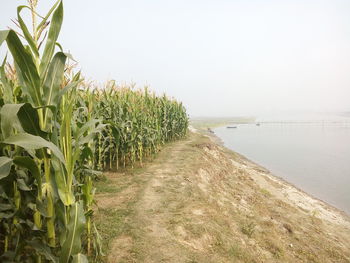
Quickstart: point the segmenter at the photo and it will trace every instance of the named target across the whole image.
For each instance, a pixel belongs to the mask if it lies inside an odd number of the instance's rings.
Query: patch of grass
[[[134,240],[134,236],[133,229],[131,219],[135,211],[134,206],[137,199],[136,194],[134,198],[128,199],[127,203],[123,203],[121,207],[117,207],[105,209],[99,209],[94,217],[94,220],[99,233],[102,237],[102,241],[103,251],[105,255],[108,255],[111,248],[112,241],[122,235],[131,236]],[[120,192],[134,184],[140,181],[139,176],[133,175],[128,174],[128,176],[122,176],[119,178],[114,178],[112,180],[106,176],[99,181],[98,181],[96,185],[98,193],[110,193],[115,194],[115,198],[118,198]],[[102,258],[100,262],[106,262],[106,258]]]
[[[248,223],[244,223],[241,227],[241,230],[243,234],[247,235],[250,239],[251,238],[255,231],[256,224],[253,222],[246,222]]]
[[[132,210],[128,208],[126,209],[100,209],[98,214],[97,214],[95,219],[97,228],[99,232],[103,237],[103,246],[106,250],[110,250],[109,246],[112,240],[119,236],[121,234],[130,232],[131,228],[126,218],[131,214]],[[109,251],[104,251],[107,252]]]
[[[96,187],[96,192],[97,194],[102,193],[118,193],[122,191],[134,183],[139,183],[139,177],[137,176],[127,176],[121,175],[118,179],[114,178],[112,179],[107,176],[108,175],[104,175],[99,179],[100,180],[95,182],[94,186]]]
[[[298,255],[301,255],[307,259],[307,262],[319,262],[319,258],[317,256],[314,252],[309,250],[299,249],[297,252]]]
[[[260,189],[261,193],[266,197],[271,197],[272,195],[267,189],[261,188]]]
[[[233,245],[229,248],[228,252],[229,256],[235,258],[241,258],[242,256],[241,257],[242,253],[242,249],[237,245]]]
[[[241,248],[238,244],[234,244],[228,249],[227,253],[230,259],[239,259],[243,261],[244,262],[252,262],[251,256],[247,253],[247,251]]]
[[[184,226],[187,231],[185,231],[189,233],[195,238],[200,238],[205,232],[206,234],[206,230],[205,225],[192,222],[193,223],[189,223]]]
[[[99,182],[95,184],[97,191],[95,192],[100,193],[117,193],[121,191],[127,187],[123,186],[118,186],[114,184],[108,183],[101,183]]]
[[[278,242],[278,240],[277,239],[273,239],[269,238],[265,240],[265,246],[268,251],[270,251],[275,258],[279,259],[283,258],[284,254],[284,250]]]

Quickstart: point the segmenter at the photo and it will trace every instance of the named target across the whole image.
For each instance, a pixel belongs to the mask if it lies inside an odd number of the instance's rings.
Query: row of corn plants
[[[7,45],[10,57],[3,58],[0,69],[0,262],[85,262],[96,259],[102,254],[100,237],[93,222],[94,189],[93,184],[94,179],[102,170],[135,165],[154,155],[164,143],[178,139],[186,135],[188,124],[188,117],[182,104],[165,96],[158,97],[146,88],[137,90],[132,86],[117,86],[112,80],[104,87],[87,87],[79,73],[74,73],[71,55],[64,52],[62,46],[57,42],[63,19],[63,0],[58,0],[44,17],[36,12],[37,0],[30,0],[28,6],[18,6],[16,23],[18,30],[10,30],[0,31],[0,46]],[[29,10],[32,20],[29,29],[21,15],[24,10]]]
[[[188,124],[188,117],[185,109],[182,104],[165,96],[159,97],[152,93],[147,88],[141,89],[136,89],[132,86],[117,86],[114,81],[110,81],[104,89],[92,89],[84,90],[81,94],[81,99],[83,108],[89,109],[85,114],[86,119],[91,119],[101,118],[106,126],[101,133],[96,136],[93,143],[94,162],[92,166],[95,170],[100,170],[124,167],[129,164],[132,168],[137,161],[142,165],[144,157],[151,157],[158,152],[160,148],[164,143],[178,139],[186,135]]]

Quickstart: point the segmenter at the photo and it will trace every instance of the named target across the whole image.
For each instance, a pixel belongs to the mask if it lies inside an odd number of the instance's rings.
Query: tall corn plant
[[[39,17],[35,10],[37,2],[33,0],[29,6],[18,6],[17,11],[18,25],[27,44],[24,45],[14,30],[0,31],[0,46],[5,41],[13,58],[16,73],[14,82],[7,77],[5,71],[6,57],[1,68],[1,89],[4,96],[1,101],[0,118],[1,125],[0,144],[0,234],[0,246],[1,261],[26,261],[30,259],[40,262],[44,261],[63,262],[79,259],[87,259],[81,253],[81,237],[85,224],[84,206],[82,201],[75,197],[73,187],[74,182],[73,177],[74,162],[78,159],[80,152],[79,138],[72,144],[72,136],[69,116],[72,110],[61,109],[66,105],[67,92],[74,92],[79,82],[79,75],[67,85],[62,87],[66,62],[69,55],[61,51],[54,53],[63,18],[63,2],[58,0],[45,17]],[[31,34],[21,16],[21,11],[27,8],[31,9],[33,30]],[[46,39],[41,36],[47,27],[49,27]],[[85,130],[79,133],[81,137],[87,136]],[[39,50],[45,41],[43,52]],[[43,19],[37,24],[37,18]]]

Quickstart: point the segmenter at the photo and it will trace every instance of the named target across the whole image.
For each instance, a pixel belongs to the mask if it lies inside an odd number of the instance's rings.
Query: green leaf
[[[55,172],[55,176],[54,176],[56,183],[58,191],[58,194],[62,202],[65,206],[69,206],[75,203],[75,198],[71,190],[71,187],[67,184],[67,180],[65,170],[63,166],[60,162],[57,161],[57,159],[53,158],[52,161],[53,168]]]
[[[29,170],[36,180],[38,187],[38,188],[41,193],[42,187],[42,182],[41,177],[40,170],[38,166],[34,160],[28,156],[18,156],[13,159],[14,164],[15,164],[21,167],[25,168]]]
[[[84,214],[83,205],[82,201],[75,203],[71,208],[70,206],[69,222],[67,226],[67,235],[63,244],[61,254],[59,261],[61,263],[69,263],[70,257],[79,253],[81,249],[81,235],[84,229],[86,221]]]
[[[18,77],[24,82],[25,86],[23,87],[23,91],[27,94],[32,102],[37,106],[42,105],[42,101],[40,91],[40,79],[34,62],[32,57],[30,53],[28,53],[15,32],[12,30],[10,30],[6,39],[8,47],[13,57],[17,67],[16,67],[19,71],[17,73]]]
[[[36,252],[40,255],[44,256],[46,260],[48,260],[51,262],[58,262],[58,260],[52,253],[50,248],[45,244],[41,241],[37,239],[36,239],[26,242],[29,243],[27,244],[34,248]]]
[[[101,120],[97,119],[93,119],[87,122],[79,129],[78,130],[76,136],[77,140],[79,140],[84,134],[85,133],[90,129],[90,130],[94,130],[95,127],[97,123],[102,122]]]
[[[12,218],[15,214],[17,212],[0,212],[0,218],[3,219],[7,219]]]
[[[5,41],[8,35],[9,31],[10,30],[1,30],[0,33],[0,47],[4,41]]]
[[[96,133],[102,132],[102,130],[108,125],[104,124],[99,124],[95,129],[91,131],[85,136],[80,136],[78,141],[78,138],[76,142],[77,143],[76,147],[78,147],[80,145],[84,145],[82,144],[88,143],[94,138]]]
[[[0,112],[1,120],[1,131],[4,138],[6,138],[12,135],[13,134],[13,130],[14,128],[18,131],[22,132],[23,130],[21,126],[18,118],[17,115],[20,109],[24,104],[6,104],[1,108]]]
[[[20,190],[25,191],[30,191],[31,189],[26,183],[23,178],[19,178],[18,180],[17,178],[17,185]]]
[[[78,81],[73,81],[71,82],[66,86],[62,89],[60,89],[57,100],[60,102],[61,102],[61,99],[64,94],[65,96],[65,93],[70,91],[71,90],[76,88],[83,80],[76,80]]]
[[[72,263],[88,263],[88,259],[87,258],[84,254],[79,253],[73,256],[73,260]]]
[[[17,115],[22,127],[25,132],[45,138],[46,134],[46,133],[42,131],[40,127],[38,113],[37,109],[34,109],[31,104],[25,102],[19,110]]]
[[[57,106],[59,102],[58,97],[59,99],[60,85],[61,85],[64,74],[64,70],[66,59],[67,58],[65,54],[61,52],[58,52],[54,57],[51,62],[49,68],[48,73],[44,82],[43,88],[43,92],[45,105],[52,105]]]
[[[27,150],[36,150],[42,148],[46,148],[50,149],[55,156],[63,163],[65,164],[65,160],[63,155],[59,148],[57,146],[41,137],[32,135],[27,133],[20,133],[9,137],[5,139],[2,143],[7,144],[16,145],[21,147]]]
[[[40,66],[40,73],[41,79],[43,79],[47,72],[48,67],[52,57],[55,49],[55,45],[58,38],[62,23],[63,19],[63,4],[61,0],[60,3],[55,11],[54,11],[50,27],[47,41],[45,47]]]
[[[13,161],[13,160],[7,157],[3,156],[1,156],[0,159],[0,180],[8,176],[10,172]]]
[[[93,221],[93,226],[95,238],[94,242],[95,244],[94,243],[95,249],[95,253],[99,256],[105,256],[104,252],[103,254],[102,241],[102,237],[98,231],[94,222]]]
[[[49,11],[37,27],[37,31],[40,31],[42,28],[46,23],[48,19],[52,13],[54,11],[61,0],[58,0],[51,8]]]
[[[24,8],[28,8],[31,9],[27,6],[18,6],[17,9],[17,15],[19,24],[24,36],[28,43],[32,51],[35,55],[37,57],[39,57],[39,53],[35,42],[28,29],[21,16],[20,15],[21,10]]]
[[[0,204],[0,211],[2,211],[13,210],[14,208],[12,205],[8,204]]]
[[[3,87],[3,97],[5,103],[12,103],[13,101],[13,95],[11,82],[8,79],[5,72],[5,66],[7,58],[7,56],[6,56],[0,68],[0,82],[2,83]]]

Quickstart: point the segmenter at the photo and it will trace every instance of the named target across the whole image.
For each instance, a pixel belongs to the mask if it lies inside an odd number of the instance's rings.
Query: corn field
[[[0,262],[79,262],[96,261],[102,253],[101,238],[93,222],[94,180],[105,169],[118,169],[140,165],[159,151],[164,143],[181,138],[186,135],[188,124],[188,117],[182,104],[165,96],[157,96],[146,88],[137,90],[132,86],[117,86],[114,81],[108,82],[105,87],[92,87],[85,83],[80,73],[74,73],[71,55],[64,52],[62,46],[57,42],[63,20],[63,4],[61,0],[57,1],[44,17],[36,13],[37,0],[30,0],[28,6],[18,6],[17,11],[16,30],[0,31],[0,46],[7,46],[10,56],[2,59],[0,72]],[[30,29],[20,15],[26,10],[30,12],[32,19]]]

